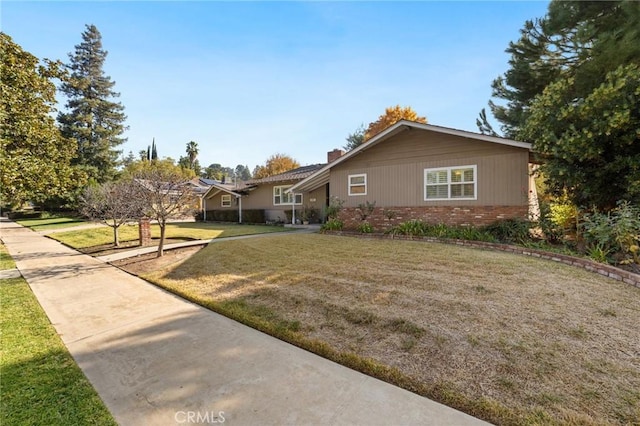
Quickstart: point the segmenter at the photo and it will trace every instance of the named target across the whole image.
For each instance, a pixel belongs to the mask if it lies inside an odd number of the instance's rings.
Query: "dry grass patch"
[[[143,275],[162,286],[218,310],[233,309],[249,322],[271,324],[288,338],[352,365],[457,408],[500,424],[640,424],[640,292],[637,288],[562,264],[514,255],[439,244],[404,241],[374,241],[323,235],[292,235],[222,242],[205,248],[189,258]]]

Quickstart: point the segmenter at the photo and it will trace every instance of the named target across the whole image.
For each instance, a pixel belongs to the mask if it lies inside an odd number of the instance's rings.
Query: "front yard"
[[[343,363],[498,424],[640,424],[640,289],[563,264],[527,257],[440,244],[391,240],[377,241],[313,234],[281,236],[218,242],[172,264],[136,263],[124,266],[163,287],[220,312]]]
[[[166,229],[166,243],[180,241],[213,239],[255,234],[278,232],[285,231],[289,229],[279,226],[226,224],[195,222],[176,222],[167,224]],[[106,226],[97,228],[74,230],[51,234],[50,237],[70,246],[88,253],[93,253],[113,248],[113,228]],[[139,239],[138,224],[132,224],[119,227],[119,238],[124,248],[137,247]],[[152,238],[157,242],[160,236],[160,227],[156,224],[151,225]]]

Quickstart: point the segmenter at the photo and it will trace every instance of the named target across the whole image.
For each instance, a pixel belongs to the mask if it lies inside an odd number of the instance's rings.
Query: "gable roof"
[[[321,164],[316,164],[299,167],[279,174],[259,179],[255,179],[247,181],[246,182],[247,185],[257,185],[266,183],[285,182],[283,181],[301,180],[309,176],[321,168],[326,165],[323,163]]]
[[[505,138],[487,135],[466,131],[405,120],[401,120],[373,137],[364,143],[332,162],[325,165],[321,168],[301,181],[293,185],[287,192],[305,192],[316,188],[329,182],[330,169],[344,162],[366,150],[406,130],[415,129],[456,136],[521,148],[531,151],[532,147],[530,143],[517,141]]]
[[[211,184],[208,190],[204,193],[203,198],[208,198],[215,195],[220,192],[224,192],[232,195],[237,198],[243,196],[238,192],[246,188],[246,185],[227,184],[223,184],[219,182],[214,182],[216,183]]]

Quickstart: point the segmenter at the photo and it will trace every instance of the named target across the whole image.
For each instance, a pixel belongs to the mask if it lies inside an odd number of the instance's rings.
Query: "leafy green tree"
[[[77,141],[77,155],[73,162],[86,169],[90,176],[98,182],[111,181],[115,175],[120,152],[116,148],[127,140],[122,136],[127,127],[124,125],[126,118],[122,104],[111,100],[120,96],[113,89],[115,82],[104,74],[103,67],[108,52],[102,49],[102,35],[94,25],[87,25],[82,35],[82,42],[75,46],[74,54],[69,54],[70,62],[67,66],[69,73],[63,80],[60,90],[67,96],[66,112],[61,112],[58,116],[62,134],[66,137]]]
[[[236,179],[244,181],[248,180],[252,178],[252,175],[250,170],[248,166],[240,164],[236,166],[235,171],[235,175]]]
[[[231,168],[222,166],[221,164],[216,163],[212,163],[206,168],[202,174],[203,177],[210,179],[220,180],[220,181],[224,180],[228,177],[234,176],[235,171]]]
[[[54,111],[56,89],[50,78],[60,76],[58,64],[48,62],[47,66],[39,64],[38,58],[25,51],[6,34],[0,32],[1,55],[0,60],[0,163],[0,188],[3,204],[20,205],[26,201],[42,202],[52,197],[67,198],[73,195],[77,189],[85,185],[86,175],[71,167],[71,161],[76,153],[74,141],[63,137],[51,116]]]
[[[175,164],[175,161],[170,158],[164,158],[153,161],[149,161],[145,159],[128,164],[123,170],[121,174],[123,178],[131,178],[140,172],[155,168],[164,169],[172,172],[178,170],[179,170],[182,177],[187,180],[194,178],[195,176],[194,172],[190,169],[181,167]]]
[[[347,143],[343,147],[347,152],[354,149],[361,145],[365,140],[365,134],[366,130],[363,123],[353,132],[349,134],[346,138]]]
[[[134,151],[129,151],[128,155],[122,159],[121,164],[125,167],[132,163],[136,161],[136,158],[133,152]]]
[[[604,82],[583,99],[576,99],[576,77],[560,80],[550,85],[532,102],[530,116],[522,131],[523,138],[534,142],[534,147],[544,160],[541,169],[547,180],[546,184],[557,196],[566,193],[575,205],[606,210],[614,208],[618,200],[625,200],[640,204],[640,66],[633,64],[620,67],[606,75]]]

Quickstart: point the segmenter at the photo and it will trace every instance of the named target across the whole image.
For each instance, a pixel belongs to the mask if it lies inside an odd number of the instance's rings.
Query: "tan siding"
[[[221,202],[221,196],[228,193],[220,192],[212,197],[204,200],[205,204],[204,209],[209,210],[219,210],[223,209],[226,210],[230,210],[237,209],[235,202],[235,196],[231,196],[231,207],[222,207]]]
[[[393,206],[466,205],[521,205],[527,203],[528,179],[527,169],[528,151],[525,149],[418,130],[411,130],[400,134],[389,140],[361,153],[355,157],[331,169],[330,181],[331,194],[345,201],[345,207],[354,207],[366,201],[375,202],[378,207]],[[477,165],[477,200],[437,201],[424,201],[424,168],[461,166]],[[348,196],[348,174],[367,173],[367,196]]]
[[[268,220],[285,220],[284,210],[292,210],[292,205],[278,206],[273,205],[273,187],[280,186],[292,185],[297,182],[292,181],[290,182],[285,182],[263,185],[250,192],[248,196],[242,197],[243,209],[264,209]],[[305,205],[315,207],[320,211],[325,203],[325,188],[322,187],[310,193],[303,193],[303,205],[295,205],[297,212]],[[310,202],[310,198],[315,198],[316,202]]]

